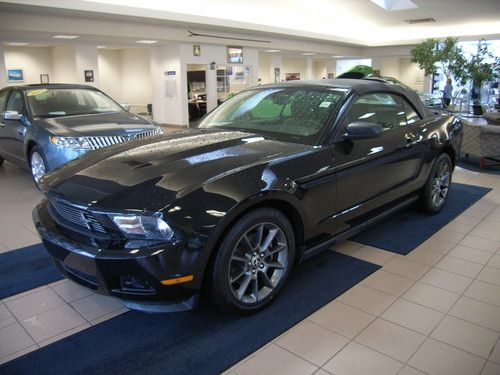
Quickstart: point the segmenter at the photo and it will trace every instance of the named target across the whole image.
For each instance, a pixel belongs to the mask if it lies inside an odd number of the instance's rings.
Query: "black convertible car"
[[[34,221],[47,249],[64,275],[94,290],[127,300],[129,306],[140,308],[168,300],[173,309],[191,306],[200,291],[209,292],[210,298],[223,308],[244,313],[253,313],[270,303],[283,287],[294,264],[362,230],[368,225],[417,200],[425,212],[439,212],[445,203],[453,169],[462,143],[462,126],[456,117],[434,115],[427,110],[416,94],[402,87],[375,81],[344,79],[286,83],[264,86],[243,91],[203,118],[195,129],[107,147],[68,163],[65,167],[44,177],[40,182],[46,197],[34,210]]]

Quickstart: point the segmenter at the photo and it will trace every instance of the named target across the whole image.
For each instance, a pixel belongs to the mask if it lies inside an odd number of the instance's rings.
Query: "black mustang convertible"
[[[204,117],[195,129],[108,147],[78,158],[43,178],[40,183],[46,197],[34,210],[34,221],[45,246],[65,276],[98,292],[123,299],[133,308],[152,308],[160,303],[176,309],[191,307],[202,290],[222,308],[243,313],[254,313],[271,302],[284,286],[294,264],[358,232],[396,210],[416,201],[428,213],[438,213],[445,204],[453,170],[462,143],[462,125],[454,116],[437,116],[429,112],[415,93],[398,85],[371,80],[340,79],[286,83],[258,87],[241,92]]]

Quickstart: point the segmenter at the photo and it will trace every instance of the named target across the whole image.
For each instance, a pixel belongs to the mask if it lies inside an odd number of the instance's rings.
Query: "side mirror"
[[[349,140],[368,139],[380,137],[382,133],[382,128],[380,124],[367,122],[355,122],[348,125],[346,133],[342,136],[344,140]]]
[[[3,116],[4,120],[12,120],[17,121],[21,120],[22,116],[22,114],[20,114],[16,111],[7,111],[3,113]]]
[[[130,106],[131,108],[130,104],[120,104],[120,105],[124,110],[128,112],[130,111]]]

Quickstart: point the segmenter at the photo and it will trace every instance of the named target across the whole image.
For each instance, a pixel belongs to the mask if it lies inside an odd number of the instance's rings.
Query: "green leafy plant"
[[[436,74],[440,68],[446,77],[453,77],[455,81],[463,85],[467,82],[467,73],[466,69],[467,61],[464,56],[462,48],[458,46],[457,39],[449,37],[442,41],[430,38],[424,41],[411,49],[411,61],[417,63],[420,69],[424,70],[426,76]]]
[[[480,87],[483,82],[491,81],[499,76],[500,62],[500,58],[493,55],[488,49],[487,43],[483,40],[480,40],[477,51],[474,55],[472,55],[466,66],[467,76],[472,81],[473,87]]]

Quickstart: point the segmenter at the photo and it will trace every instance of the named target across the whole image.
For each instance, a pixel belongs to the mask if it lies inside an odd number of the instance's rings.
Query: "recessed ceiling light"
[[[371,3],[372,2],[379,6],[388,11],[397,11],[418,8],[416,4],[409,0],[371,0]]]
[[[136,43],[147,44],[153,44],[158,42],[158,40],[137,40]]]
[[[58,39],[74,39],[79,38],[79,36],[73,35],[56,35],[51,38]]]
[[[267,49],[269,50],[265,50],[265,52],[273,53],[280,52],[283,50],[275,49]]]
[[[9,42],[8,41],[7,46],[27,46],[31,43],[19,42]]]
[[[316,53],[308,52],[303,52],[305,53],[301,53],[301,55],[308,56],[316,55]]]

